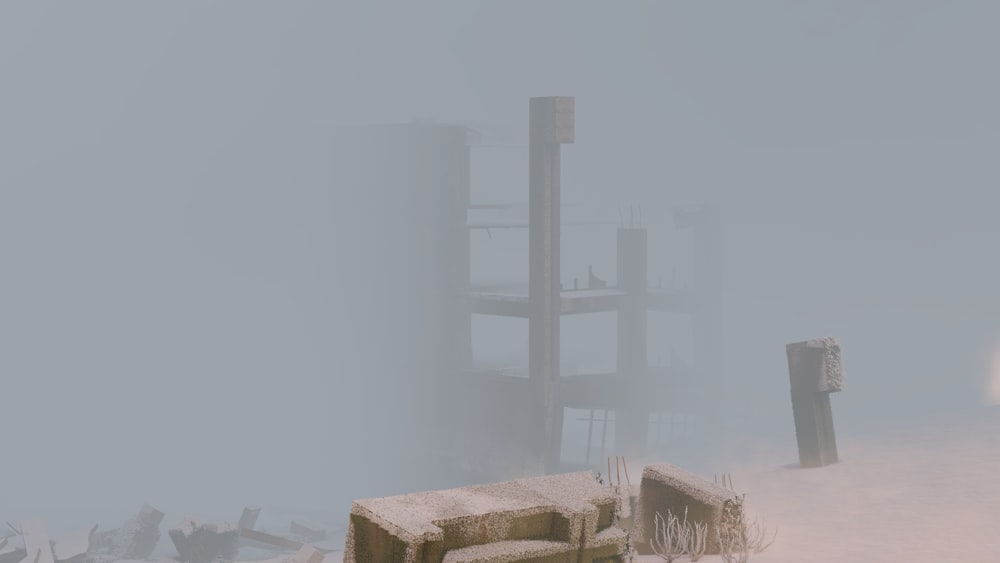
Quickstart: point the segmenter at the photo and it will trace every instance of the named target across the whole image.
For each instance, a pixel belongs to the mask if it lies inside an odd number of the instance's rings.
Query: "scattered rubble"
[[[342,551],[344,538],[332,538],[328,527],[304,520],[292,520],[285,535],[255,529],[262,508],[253,506],[244,508],[238,522],[201,523],[197,518],[185,518],[167,531],[177,552],[173,557],[153,557],[161,535],[160,525],[164,518],[164,513],[146,504],[138,514],[116,529],[100,530],[96,524],[53,541],[49,539],[42,521],[34,520],[6,525],[9,529],[0,536],[0,563],[134,563],[145,561],[196,563],[210,563],[217,560],[238,561],[240,547],[253,548],[260,552],[244,560],[265,563],[323,563],[328,553]]]

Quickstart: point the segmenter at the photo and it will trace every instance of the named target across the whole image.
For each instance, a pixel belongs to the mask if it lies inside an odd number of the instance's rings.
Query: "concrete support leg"
[[[530,99],[528,163],[529,178],[528,211],[528,300],[530,308],[528,319],[528,371],[534,395],[530,413],[533,427],[538,429],[533,449],[545,472],[558,471],[562,431],[563,409],[559,397],[559,322],[562,309],[560,301],[560,256],[559,252],[560,222],[559,208],[560,204],[559,172],[560,144],[573,142],[573,115],[574,99],[569,96]]]
[[[648,398],[643,396],[642,383],[645,379],[648,361],[647,354],[647,231],[643,228],[619,228],[618,233],[618,288],[627,294],[623,307],[618,310],[618,322],[617,373],[628,391],[624,407],[616,414],[615,439],[616,451],[631,458],[641,458],[646,452],[649,426],[649,411],[646,405]]]

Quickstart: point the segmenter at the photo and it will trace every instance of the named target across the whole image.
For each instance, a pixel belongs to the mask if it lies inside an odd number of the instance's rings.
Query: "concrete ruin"
[[[92,543],[93,551],[98,554],[119,559],[146,559],[150,557],[161,536],[160,529],[160,524],[164,517],[164,513],[149,505],[144,505],[136,516],[132,517],[119,528],[114,530],[94,532]]]
[[[829,394],[843,390],[843,372],[840,344],[833,338],[821,338],[786,345],[795,428],[801,468],[823,467],[838,461],[838,455]]]
[[[722,358],[720,209],[711,205],[674,209],[672,228],[690,232],[693,262],[682,270],[683,283],[649,281],[656,268],[677,268],[656,257],[660,233],[650,237],[640,209],[636,218],[608,209],[608,215],[621,219],[610,243],[617,237],[617,271],[598,272],[589,265],[583,284],[560,266],[566,241],[563,208],[574,204],[562,186],[562,154],[577,143],[575,97],[555,96],[528,99],[527,187],[510,190],[514,200],[527,196],[526,219],[490,219],[492,211],[521,213],[522,203],[476,202],[471,183],[473,154],[490,153],[491,146],[465,125],[423,122],[342,129],[314,158],[331,161],[331,180],[365,196],[351,199],[343,234],[365,241],[366,252],[379,257],[378,265],[366,264],[356,290],[362,296],[380,279],[396,279],[405,271],[405,293],[395,281],[370,297],[373,307],[394,312],[378,318],[380,345],[394,351],[390,358],[365,358],[370,373],[409,374],[394,384],[428,408],[407,410],[402,430],[421,438],[421,455],[406,458],[416,469],[410,474],[436,476],[412,484],[415,490],[599,468],[606,454],[605,437],[615,452],[637,460],[659,450],[663,416],[704,419],[691,427],[715,439],[699,441],[706,450],[721,442],[719,398],[725,395]],[[581,368],[570,374],[560,362],[562,316],[613,314],[618,320],[616,357],[609,372]],[[527,279],[523,281],[473,281],[472,261],[489,259],[473,246],[472,233],[527,229]],[[473,317],[525,318],[528,348],[527,366],[520,357],[512,370],[474,356],[473,345],[484,337],[473,330]],[[692,346],[676,355],[670,342],[650,342],[649,318],[669,314],[691,319]],[[570,411],[603,412],[604,431],[588,433],[584,457],[562,451],[564,436],[573,431]],[[422,234],[382,245],[382,224],[351,219],[375,215],[402,231]],[[605,228],[606,222],[590,219],[574,224]],[[651,365],[650,356],[670,359]]]
[[[686,509],[688,521],[708,524],[705,554],[718,554],[720,550],[716,534],[723,521],[723,516],[727,511],[739,506],[739,498],[736,493],[703,478],[670,464],[657,464],[644,467],[634,525],[631,531],[632,544],[640,554],[654,554],[650,541],[655,537],[655,516],[658,511],[664,518],[668,510],[679,517],[683,516]]]
[[[344,557],[346,563],[377,561],[386,563],[543,561],[548,562],[587,562],[619,557],[626,548],[627,532],[613,525],[616,497],[611,490],[599,484],[590,471],[522,479],[492,484],[355,501],[352,506]]]
[[[240,536],[238,527],[231,523],[201,523],[197,519],[187,518],[169,530],[169,535],[177,550],[179,560],[191,563],[208,563],[216,559],[231,560],[236,559],[237,547],[237,542]]]
[[[165,513],[147,505],[119,528],[99,531],[97,524],[51,540],[41,520],[22,521],[16,526],[8,522],[8,534],[0,536],[0,563],[101,563],[155,561],[166,561],[190,563],[208,563],[212,561],[238,561],[243,548],[252,552],[243,554],[247,560],[282,561],[286,563],[321,563],[328,556],[338,560],[343,544],[340,527],[332,538],[330,528],[317,522],[299,519],[291,520],[287,533],[273,533],[254,529],[261,511],[259,507],[245,507],[239,522],[201,523],[197,518],[185,518],[168,531],[177,552],[175,556],[154,553],[161,535],[160,528]]]
[[[578,472],[509,481],[500,483],[355,501],[352,507],[344,557],[346,563],[373,561],[400,563],[444,562],[514,563],[519,562],[625,560],[630,548],[640,555],[652,555],[656,513],[665,516],[668,510],[681,518],[687,510],[687,521],[707,524],[706,554],[719,554],[716,531],[723,527],[725,518],[742,509],[741,497],[735,492],[668,463],[645,466],[640,485],[607,486],[600,484],[591,472]]]

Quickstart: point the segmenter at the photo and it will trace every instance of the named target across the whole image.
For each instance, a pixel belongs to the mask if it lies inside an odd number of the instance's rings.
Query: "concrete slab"
[[[534,559],[512,559],[509,550],[539,550],[538,561],[559,560],[561,549],[573,552],[574,561],[583,559],[591,548],[598,546],[605,550],[615,545],[611,535],[598,536],[599,532],[611,527],[615,502],[614,492],[598,484],[592,472],[580,472],[390,497],[358,500],[353,503],[345,551],[345,562],[378,561],[410,563],[441,560],[447,557],[477,558],[492,552],[497,558],[488,561],[525,561]],[[542,544],[516,543],[528,541],[549,542]],[[624,531],[619,542],[624,546]],[[487,544],[500,544],[487,548]]]
[[[21,563],[55,563],[54,557],[49,539],[45,530],[44,524],[38,520],[25,521],[21,525],[21,533],[23,538],[26,554]]]

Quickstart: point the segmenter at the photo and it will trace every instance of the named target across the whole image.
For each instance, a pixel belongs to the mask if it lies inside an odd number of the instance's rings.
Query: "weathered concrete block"
[[[563,542],[542,540],[509,540],[480,545],[475,545],[448,551],[444,556],[443,563],[489,563],[508,562],[571,563],[577,563],[580,551],[575,547]]]
[[[428,561],[590,561],[595,557],[616,556],[623,552],[626,534],[622,530],[610,530],[615,502],[614,494],[597,483],[591,472],[580,472],[453,489],[357,501],[353,503],[343,561],[350,563],[371,561],[409,563]]]
[[[164,516],[162,512],[148,505],[144,505],[138,514],[126,522],[116,530],[95,532],[91,539],[91,547],[94,552],[112,556],[116,559],[131,560],[146,559],[150,557],[161,536],[159,526]]]
[[[42,522],[38,520],[32,520],[21,523],[21,532],[26,553],[26,557],[25,561],[28,563],[54,563],[54,557],[51,544]]]
[[[17,563],[26,558],[26,551],[22,546],[17,546],[10,542],[10,537],[0,538],[0,563]]]
[[[786,350],[788,360],[792,405],[801,467],[820,467],[836,462],[838,457],[829,393],[843,390],[843,372],[840,346],[832,337],[788,344]]]
[[[259,517],[261,511],[260,507],[253,506],[244,508],[237,526],[240,530],[245,529],[253,530]]]
[[[668,510],[679,517],[683,517],[686,508],[688,521],[705,523],[708,527],[708,536],[706,540],[706,554],[719,554],[719,547],[715,537],[726,508],[738,505],[738,497],[735,493],[701,477],[669,464],[657,464],[644,467],[640,490],[639,501],[631,537],[633,546],[641,554],[648,555],[653,553],[650,541],[655,537],[655,516],[658,511],[664,518]]]
[[[235,525],[230,523],[218,523],[202,524],[196,519],[188,518],[169,530],[169,534],[178,552],[179,560],[194,563],[208,563],[217,559],[235,560],[239,531]]]
[[[793,354],[802,354],[805,349],[817,350],[817,360],[819,364],[812,372],[800,374],[815,386],[815,391],[825,393],[842,391],[844,387],[844,374],[841,356],[841,348],[838,341],[832,337],[821,338],[789,344],[785,347],[790,357]]]

